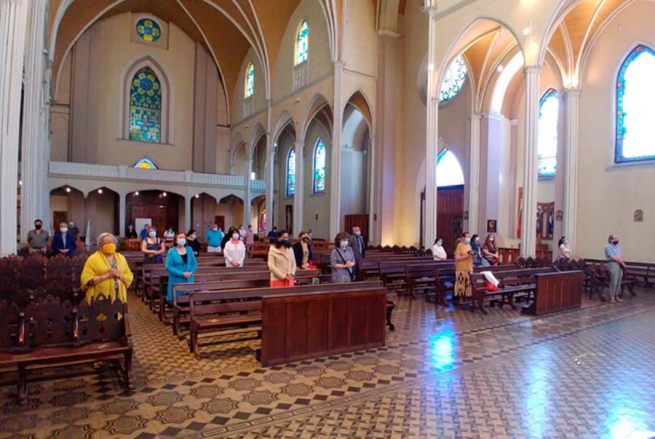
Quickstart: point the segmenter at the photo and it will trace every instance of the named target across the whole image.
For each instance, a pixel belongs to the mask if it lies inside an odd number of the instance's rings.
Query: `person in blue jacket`
[[[194,282],[194,274],[198,266],[196,258],[192,250],[186,246],[186,236],[184,232],[178,232],[175,238],[174,246],[168,252],[166,262],[166,269],[169,274],[169,278],[167,294],[167,301],[172,304],[173,298],[173,285],[183,283],[190,283]]]
[[[68,232],[68,226],[66,222],[61,222],[59,231],[55,233],[52,242],[52,252],[54,256],[61,254],[65,256],[69,257],[73,256],[77,248],[75,239],[72,234]]]

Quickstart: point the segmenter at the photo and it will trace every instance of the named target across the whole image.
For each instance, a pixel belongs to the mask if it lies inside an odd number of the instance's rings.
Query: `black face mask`
[[[35,229],[38,230],[40,230],[42,227],[42,225],[40,224],[36,225],[35,224]]]
[[[614,245],[618,245],[619,244],[619,240],[616,240],[612,241],[613,246]]]
[[[281,246],[283,246],[289,248],[290,246],[289,240],[279,240],[280,247]]]
[[[304,237],[303,236],[302,241],[306,243],[310,242],[310,239],[308,237]]]

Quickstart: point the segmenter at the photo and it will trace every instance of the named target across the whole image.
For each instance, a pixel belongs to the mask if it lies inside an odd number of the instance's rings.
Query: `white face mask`
[[[219,228],[215,227],[211,230],[216,231],[218,231],[218,229]]]
[[[66,233],[68,230],[68,228],[66,227],[61,227],[60,229],[61,233]]]
[[[184,247],[186,244],[186,239],[184,238],[178,238],[177,241],[177,245],[180,247]]]
[[[153,231],[149,232],[149,237],[151,238],[155,238],[157,236],[157,232]]]
[[[232,238],[235,239],[239,239],[239,236],[241,236],[237,233],[233,233]]]
[[[441,247],[443,243],[442,241],[438,241],[437,244],[440,248]]]
[[[348,241],[344,240],[340,241],[340,248],[342,249],[346,249],[348,245]]]
[[[495,238],[493,237],[491,237],[489,238],[490,242],[494,242]]]
[[[190,234],[190,238],[194,240],[196,239],[196,234],[192,234],[191,236]]]

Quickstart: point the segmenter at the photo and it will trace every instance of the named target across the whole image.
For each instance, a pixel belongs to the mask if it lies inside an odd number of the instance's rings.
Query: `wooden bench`
[[[416,290],[421,290],[425,292],[427,301],[431,295],[437,295],[438,283],[438,277],[437,272],[442,269],[448,269],[452,268],[454,272],[453,261],[435,262],[430,262],[417,264],[415,263],[405,265],[405,282],[406,294],[415,299],[417,298]]]
[[[120,367],[125,387],[130,388],[131,363],[133,351],[126,304],[117,300],[113,302],[100,296],[89,304],[85,300],[76,308],[69,302],[48,296],[43,300],[30,302],[22,313],[16,304],[0,303],[0,368],[9,367],[18,369],[18,396],[21,403],[25,402],[27,397],[28,370],[79,363],[111,360]]]
[[[653,283],[651,280],[655,282],[655,263],[635,262],[631,262],[625,261],[626,267],[624,270],[624,277],[627,277],[631,279],[635,279],[637,283],[639,283],[646,287],[652,287]],[[606,265],[608,261],[599,259],[586,259],[585,261],[590,264],[601,265]]]
[[[500,306],[507,304],[514,310],[518,309],[514,303],[514,296],[522,292],[528,296],[536,290],[536,282],[535,275],[541,273],[552,272],[553,268],[537,268],[535,269],[516,269],[504,271],[494,271],[493,274],[500,282],[499,287],[497,291],[488,291],[485,283],[486,279],[483,272],[474,272],[471,276],[472,297],[471,310],[479,309],[485,315],[489,314],[483,307],[484,301],[488,298],[496,296],[501,296]]]
[[[532,303],[522,308],[521,313],[536,316],[544,315],[567,310],[580,308],[582,303],[583,282],[585,276],[583,272],[579,270],[574,271],[543,273],[539,273],[535,274],[536,282],[536,288],[534,292],[534,299]]]

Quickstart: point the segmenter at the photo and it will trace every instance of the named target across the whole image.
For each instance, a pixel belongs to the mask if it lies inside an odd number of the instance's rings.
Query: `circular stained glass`
[[[160,38],[161,34],[161,30],[158,24],[154,20],[146,18],[138,20],[136,27],[136,31],[138,36],[145,41],[151,42],[155,42]]]
[[[462,89],[466,80],[467,74],[467,68],[462,56],[458,56],[453,62],[446,73],[441,86],[440,95],[440,102],[445,102],[455,97]]]

